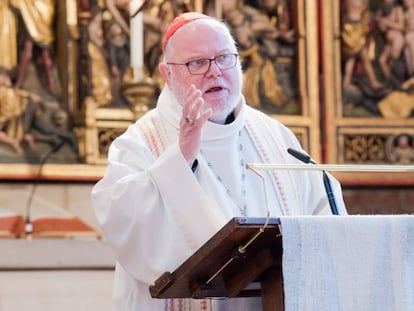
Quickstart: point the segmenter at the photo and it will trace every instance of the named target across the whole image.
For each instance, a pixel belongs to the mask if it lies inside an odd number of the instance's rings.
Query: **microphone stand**
[[[40,179],[42,170],[44,165],[47,161],[51,155],[55,153],[62,148],[65,143],[66,142],[62,140],[56,145],[44,156],[43,157],[39,163],[39,166],[36,178],[30,192],[26,206],[25,213],[26,218],[25,219],[25,234],[28,236],[32,234],[33,232],[33,225],[31,219],[31,204]]]
[[[322,172],[323,176],[323,181],[325,189],[328,199],[331,210],[333,215],[339,215],[339,214],[335,198],[332,188],[331,182],[327,173],[324,169]]]
[[[327,173],[325,170],[322,170],[324,187],[327,195],[329,204],[333,215],[339,215],[337,205],[335,200],[334,191],[333,193],[331,182]],[[290,148],[287,149],[287,150],[289,154],[290,154],[299,160],[305,163],[317,164],[310,156],[300,151]]]

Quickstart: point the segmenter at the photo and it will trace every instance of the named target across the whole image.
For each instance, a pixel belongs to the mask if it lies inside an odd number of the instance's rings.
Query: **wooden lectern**
[[[228,298],[262,296],[262,310],[267,311],[284,310],[282,270],[282,239],[279,228],[280,222],[278,218],[249,218],[237,217],[232,219],[198,250],[172,273],[166,272],[157,279],[149,288],[152,298]]]

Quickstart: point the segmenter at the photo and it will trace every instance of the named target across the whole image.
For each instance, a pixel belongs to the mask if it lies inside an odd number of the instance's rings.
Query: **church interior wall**
[[[112,1],[84,1],[67,0],[58,2],[57,13],[60,17],[58,28],[61,32],[56,42],[56,52],[62,57],[40,75],[32,62],[26,67],[25,79],[18,82],[34,103],[41,104],[46,112],[41,119],[54,128],[51,135],[44,132],[47,128],[33,128],[37,153],[31,151],[26,142],[22,151],[15,143],[6,147],[4,142],[0,144],[0,212],[25,215],[28,199],[36,182],[39,158],[63,140],[66,144],[49,158],[34,194],[30,210],[33,215],[76,216],[99,233],[99,229],[90,201],[90,190],[103,171],[107,149],[112,139],[121,133],[125,127],[151,107],[159,78],[153,70],[159,58],[157,47],[147,53],[151,56],[144,74],[151,75],[152,82],[131,83],[131,73],[126,68],[129,64],[119,64],[124,70],[125,78],[122,97],[93,84],[94,73],[106,79],[108,73],[103,65],[102,56],[93,46],[102,44],[104,38],[97,37],[96,27],[103,27],[107,30],[115,23],[104,4]],[[346,93],[347,102],[343,101],[338,66],[338,42],[325,41],[325,46],[319,46],[317,35],[335,38],[340,36],[333,32],[339,21],[331,16],[333,11],[339,14],[339,1],[297,0],[280,3],[295,3],[289,10],[295,22],[286,26],[285,41],[280,45],[272,45],[268,52],[280,51],[279,56],[270,55],[263,63],[268,67],[270,58],[284,74],[292,68],[300,68],[294,76],[279,76],[282,92],[270,94],[262,89],[248,89],[251,105],[261,105],[255,100],[268,93],[263,109],[286,122],[298,136],[312,156],[319,162],[327,163],[410,164],[414,163],[414,151],[401,150],[399,143],[401,137],[408,138],[409,148],[414,149],[414,120],[412,112],[392,118],[373,110],[372,101],[366,106],[352,102],[356,94]],[[40,258],[35,252],[19,257],[20,248],[9,244],[10,240],[0,239],[0,311],[25,310],[109,310],[114,260],[103,236],[95,246],[91,246],[90,251],[102,254],[101,258],[94,257],[89,261],[77,261],[84,248],[66,250],[68,262],[58,256],[56,247],[47,248]],[[358,173],[343,182],[344,198],[349,214],[412,214],[414,210],[414,179],[411,173],[407,179],[400,174],[396,183],[375,184],[375,180],[382,177],[378,174],[369,179],[369,183],[358,183]],[[291,44],[295,37],[290,26],[298,30],[301,35],[293,48]],[[45,71],[53,78],[49,81],[62,81],[58,85],[46,84]],[[212,10],[211,5],[214,1],[204,1],[212,14],[223,14],[218,10]],[[320,13],[320,18],[325,34],[318,28],[316,11]],[[19,81],[17,71],[13,69],[11,76],[13,84]],[[248,48],[248,41],[242,57],[247,57],[255,51]],[[298,56],[303,63],[292,63],[292,58]],[[155,42],[158,34],[154,31],[149,38]],[[371,149],[360,150],[363,144],[371,144]],[[111,89],[117,91],[122,81],[118,81]],[[379,1],[371,0],[374,10],[378,5]],[[243,1],[252,5],[261,1]],[[287,105],[280,104],[287,97]],[[16,266],[10,265],[15,257]],[[1,80],[0,87],[7,87]],[[287,83],[297,79],[294,85]],[[0,67],[8,65],[0,62]],[[305,98],[302,103],[298,98]],[[29,169],[26,162],[29,158]]]

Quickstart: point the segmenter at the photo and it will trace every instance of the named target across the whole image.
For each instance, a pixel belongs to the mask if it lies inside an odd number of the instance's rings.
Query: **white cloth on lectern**
[[[414,215],[354,215],[352,216],[294,216],[281,218],[281,226],[283,237],[283,269],[285,304],[285,311],[334,311],[338,310],[391,311],[414,310]]]

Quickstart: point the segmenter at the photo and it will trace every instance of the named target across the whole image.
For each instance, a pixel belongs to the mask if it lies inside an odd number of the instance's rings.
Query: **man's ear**
[[[158,66],[159,71],[165,83],[169,83],[170,76],[170,72],[169,67],[166,63],[160,63]]]

